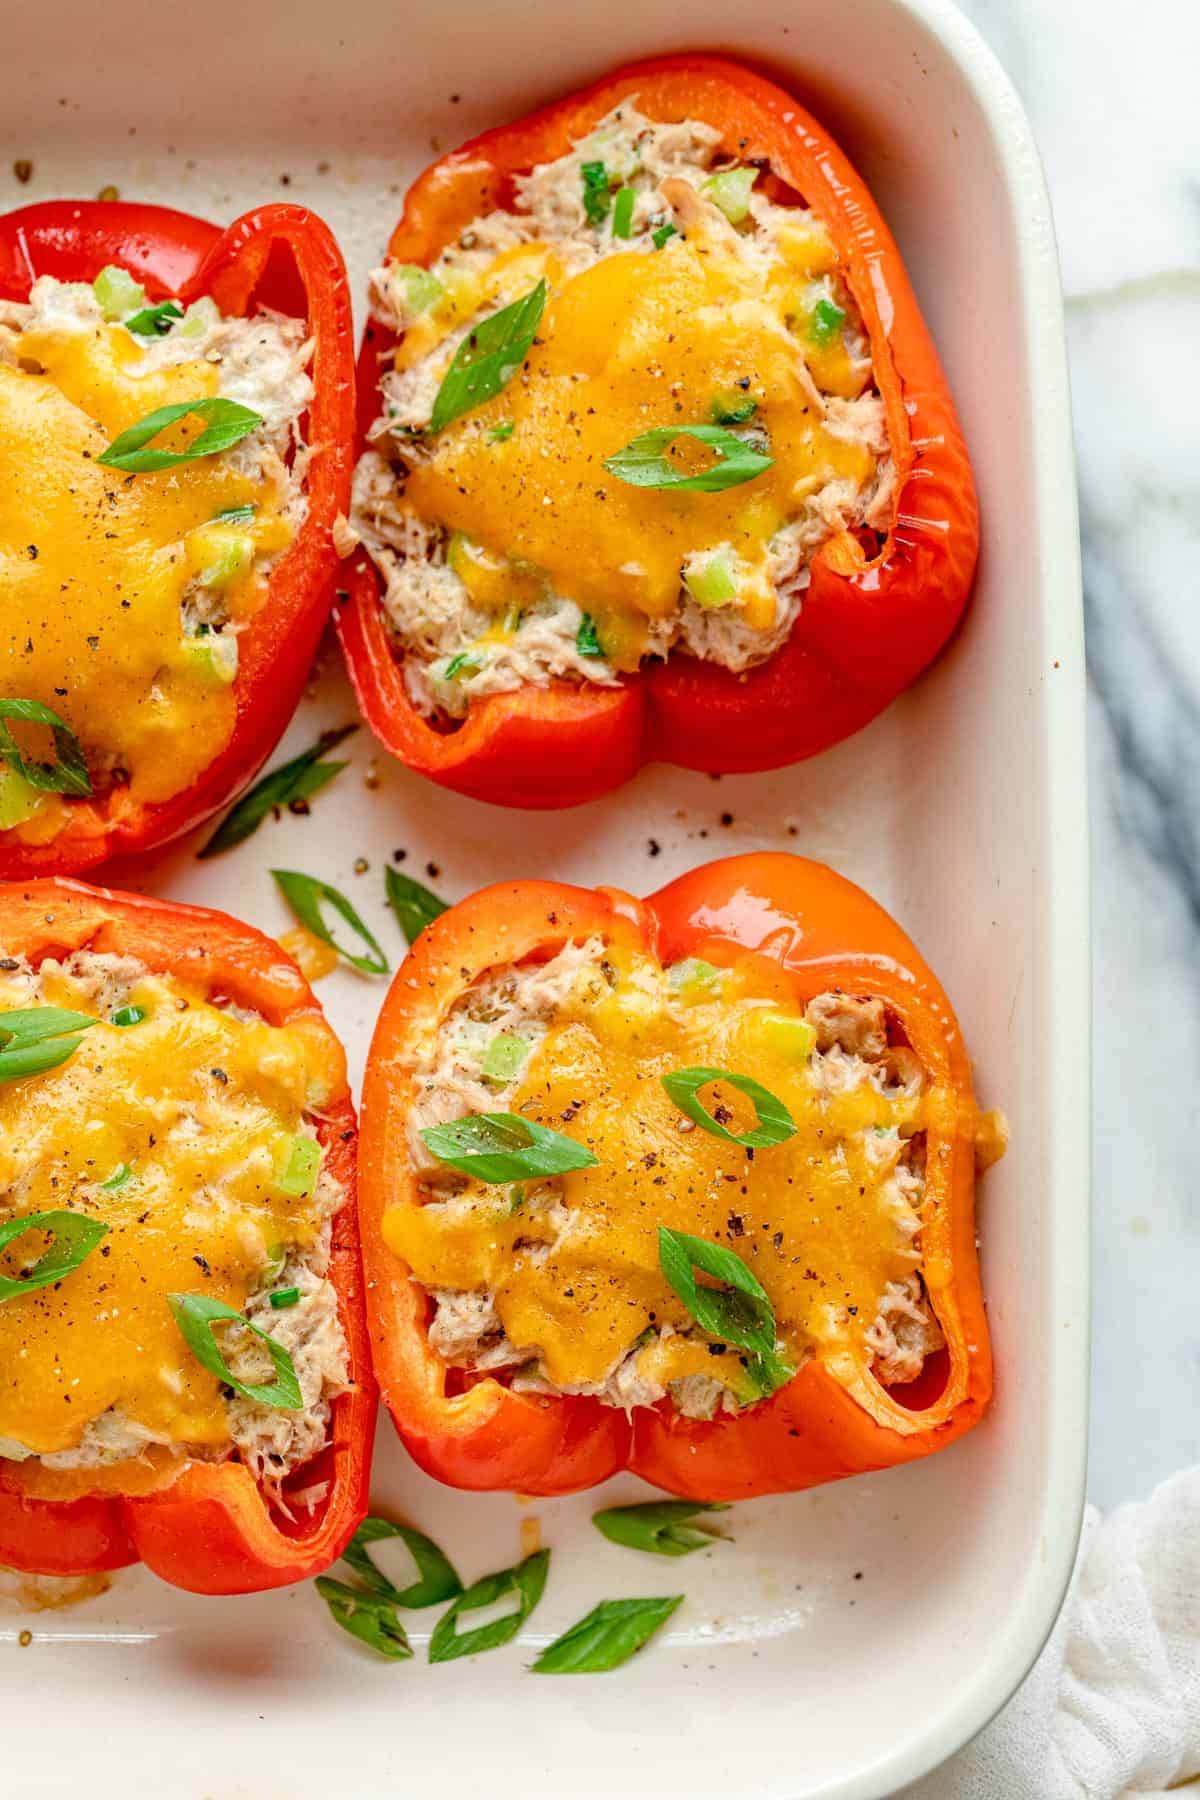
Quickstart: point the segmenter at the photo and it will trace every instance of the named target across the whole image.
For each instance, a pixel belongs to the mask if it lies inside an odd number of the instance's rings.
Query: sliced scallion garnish
[[[288,1288],[272,1291],[269,1296],[269,1304],[275,1310],[285,1310],[290,1309],[297,1305],[301,1298],[300,1288],[293,1286]]]
[[[0,1303],[17,1298],[23,1294],[53,1285],[77,1269],[98,1245],[110,1228],[105,1222],[62,1209],[21,1215],[0,1224],[0,1252],[26,1232],[36,1231],[52,1235],[53,1241],[24,1277],[16,1278],[0,1275]]]
[[[213,516],[211,523],[216,524],[238,525],[250,523],[254,519],[256,512],[256,508],[254,504],[247,503],[242,505],[229,507],[220,511]]]
[[[236,804],[198,854],[199,859],[207,859],[232,848],[249,838],[272,810],[311,799],[349,765],[344,761],[323,761],[326,754],[358,729],[355,724],[323,733],[314,745],[264,777]]]
[[[667,222],[654,230],[651,235],[655,248],[661,250],[670,239],[678,234],[677,228],[673,223]]]
[[[440,1161],[487,1184],[501,1184],[533,1177],[551,1176],[597,1165],[597,1157],[580,1142],[511,1112],[473,1114],[446,1124],[428,1127],[419,1133],[430,1152]]]
[[[635,200],[634,190],[629,187],[622,187],[614,197],[612,216],[612,234],[614,238],[627,240],[631,237]]]
[[[606,1538],[619,1545],[654,1554],[677,1557],[729,1540],[710,1526],[691,1524],[700,1515],[729,1509],[726,1504],[676,1500],[663,1500],[604,1509],[592,1515],[592,1523]]]
[[[385,870],[385,888],[387,900],[410,947],[425,928],[448,909],[448,905],[421,883],[388,865]]]
[[[714,1340],[734,1344],[750,1353],[749,1373],[760,1394],[767,1395],[791,1379],[795,1371],[776,1351],[775,1309],[768,1295],[741,1257],[731,1250],[700,1237],[659,1226],[659,1260],[662,1273],[695,1322]],[[695,1269],[726,1285],[718,1288],[697,1282]]]
[[[492,442],[502,442],[507,441],[512,437],[515,427],[514,422],[510,420],[501,423],[489,429],[487,438]]]
[[[47,1006],[0,1012],[0,1082],[19,1079],[46,1072],[66,1062],[77,1047],[84,1032],[98,1022],[89,1015]]]
[[[832,341],[843,325],[846,317],[845,311],[827,297],[821,296],[814,306],[809,327],[809,339],[819,346],[824,347]]]
[[[134,473],[154,472],[176,467],[231,448],[264,423],[262,416],[248,407],[222,397],[208,396],[163,406],[154,410],[118,436],[96,460],[100,465]],[[193,414],[207,421],[206,428],[192,439],[185,451],[177,452],[150,448],[151,440],[167,428]]]
[[[522,298],[480,321],[463,339],[437,392],[428,429],[435,433],[500,392],[519,370],[532,346],[546,302],[548,286],[543,278]]]
[[[745,440],[717,425],[695,424],[656,427],[643,432],[622,449],[604,460],[603,467],[627,485],[676,491],[717,492],[751,481],[773,465],[773,458],[752,448]],[[689,473],[680,463],[669,461],[665,453],[681,436],[696,440],[711,450],[716,459],[710,467]]]
[[[233,1308],[218,1299],[201,1294],[168,1294],[166,1298],[180,1331],[197,1361],[222,1383],[230,1387],[244,1399],[279,1410],[298,1410],[305,1404],[292,1358],[283,1346]],[[258,1338],[267,1349],[277,1379],[271,1384],[243,1383],[232,1373],[215,1337],[214,1325],[233,1322]]]
[[[390,1660],[409,1660],[414,1654],[402,1625],[391,1602],[328,1576],[318,1576],[315,1582],[317,1592],[325,1602],[333,1619],[345,1631],[378,1654]]]
[[[530,1667],[533,1673],[556,1674],[603,1672],[622,1666],[657,1632],[683,1601],[684,1595],[664,1597],[641,1597],[603,1601],[544,1649]]]
[[[137,312],[123,320],[125,329],[138,336],[151,337],[163,335],[170,330],[175,321],[183,319],[184,315],[183,309],[172,299]]]
[[[576,635],[576,651],[581,657],[594,658],[603,657],[604,651],[599,639],[595,621],[591,614],[583,613]]]
[[[301,924],[359,971],[370,976],[389,973],[390,964],[377,940],[345,896],[331,885],[300,871],[273,869],[271,872],[285,899]],[[367,948],[365,953],[355,953],[337,941],[323,915],[322,906],[328,906],[348,924]]]
[[[599,227],[607,216],[611,205],[611,193],[608,172],[603,161],[590,161],[581,164],[582,202],[586,223],[594,228]]]
[[[431,1664],[494,1649],[508,1643],[516,1636],[542,1596],[549,1566],[549,1550],[536,1551],[515,1567],[484,1576],[460,1595],[437,1623],[431,1636],[428,1654]],[[462,1615],[492,1606],[512,1596],[517,1602],[514,1612],[475,1629],[459,1632],[457,1623]]]
[[[728,427],[747,423],[754,415],[758,407],[758,400],[737,387],[722,390],[713,395],[710,405],[710,415],[714,423]]]
[[[47,706],[37,700],[17,698],[0,698],[0,760],[16,771],[31,788],[84,797],[91,795],[92,786],[78,737],[60,716]],[[5,722],[11,720],[49,726],[57,760],[49,764],[25,758]]]
[[[442,676],[443,680],[452,681],[464,676],[469,677],[479,672],[482,665],[479,659],[466,652],[459,652],[454,655],[447,664]]]
[[[110,1024],[120,1028],[126,1028],[134,1026],[142,1022],[146,1016],[144,1008],[136,1005],[126,1005],[118,1009],[112,1014]]]
[[[101,1190],[108,1192],[117,1192],[123,1190],[133,1178],[133,1172],[131,1166],[126,1163],[121,1163],[113,1171],[107,1179],[98,1184]]]
[[[681,1111],[710,1134],[732,1143],[751,1148],[767,1147],[787,1141],[797,1130],[788,1109],[780,1099],[752,1078],[725,1070],[701,1067],[693,1067],[673,1071],[661,1077],[663,1087]],[[723,1082],[750,1098],[755,1106],[758,1122],[755,1128],[743,1134],[734,1134],[704,1107],[699,1098],[699,1090],[710,1084]]]
[[[463,1585],[455,1569],[436,1543],[415,1528],[369,1515],[358,1529],[341,1559],[354,1570],[364,1588],[395,1605],[410,1609],[418,1609],[453,1599],[463,1593]],[[418,1570],[418,1580],[399,1590],[379,1568],[370,1554],[371,1545],[398,1539],[404,1543]]]

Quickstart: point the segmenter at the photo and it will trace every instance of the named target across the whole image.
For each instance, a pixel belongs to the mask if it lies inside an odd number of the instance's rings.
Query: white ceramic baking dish
[[[194,1600],[133,1571],[70,1610],[32,1614],[19,1598],[2,1602],[5,1791],[17,1797],[154,1792],[159,1800],[320,1800],[437,1792],[502,1800],[562,1800],[562,1795],[783,1799],[890,1795],[965,1742],[1020,1682],[1051,1623],[1073,1558],[1083,1485],[1087,1321],[1088,993],[1081,617],[1066,372],[1053,238],[1038,159],[1013,90],[977,36],[945,0],[743,0],[735,10],[717,0],[466,0],[441,8],[374,0],[293,0],[287,9],[223,0],[183,9],[148,0],[9,9],[0,87],[4,148],[0,203],[117,188],[225,220],[252,202],[285,195],[317,206],[341,234],[358,290],[395,217],[404,185],[433,152],[635,56],[694,46],[739,50],[774,70],[835,131],[867,177],[898,236],[954,384],[982,492],[985,549],[967,626],[933,672],[858,739],[800,769],[725,781],[655,769],[609,800],[563,816],[502,815],[423,784],[376,757],[363,731],[354,767],[305,819],[268,826],[236,856],[197,866],[189,847],[125,879],[283,929],[269,865],[303,866],[342,886],[398,951],[381,899],[381,866],[395,848],[453,897],[501,875],[551,873],[645,890],[704,857],[749,847],[803,848],[866,884],[913,932],[953,995],[975,1057],[982,1099],[1009,1112],[1013,1146],[982,1195],[984,1262],[998,1365],[997,1404],[985,1426],[944,1455],[890,1474],[736,1509],[733,1546],[670,1564],[614,1549],[589,1527],[595,1495],[552,1504],[454,1494],[414,1473],[383,1424],[374,1494],[443,1541],[468,1579],[517,1559],[519,1521],[535,1514],[554,1558],[549,1592],[520,1644],[470,1665],[373,1664],[335,1631],[311,1588],[250,1600]],[[605,1595],[682,1590],[689,1596],[664,1638],[622,1673],[568,1682],[529,1678],[530,1653]],[[338,973],[320,991],[359,1069],[381,987]],[[354,707],[331,654],[287,741],[297,748]],[[604,1489],[605,1501],[637,1493],[628,1478]],[[12,158],[35,164],[27,185],[9,173]]]

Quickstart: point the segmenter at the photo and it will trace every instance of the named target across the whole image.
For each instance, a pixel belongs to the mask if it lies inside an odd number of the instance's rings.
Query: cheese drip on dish
[[[0,697],[38,700],[64,719],[80,741],[95,794],[124,786],[140,804],[160,802],[187,787],[223,750],[233,733],[239,636],[264,603],[270,569],[296,533],[306,507],[299,425],[314,391],[307,370],[312,348],[299,321],[271,314],[224,319],[209,298],[162,318],[162,334],[129,329],[147,305],[143,291],[124,273],[107,271],[94,286],[37,279],[27,304],[0,302]],[[233,447],[165,470],[132,474],[98,463],[117,436],[162,406],[216,397],[238,402],[258,414],[263,423]],[[0,779],[0,825],[35,843],[56,835],[69,801],[33,791],[10,769]],[[195,415],[157,435],[152,447],[182,452],[203,426]],[[28,755],[41,752],[36,731],[17,729]]]
[[[683,651],[740,672],[772,656],[786,639],[800,610],[814,552],[835,533],[890,524],[893,477],[882,402],[874,389],[868,344],[827,229],[813,212],[768,198],[759,171],[732,167],[704,123],[653,124],[625,103],[568,154],[517,179],[514,207],[475,221],[427,272],[389,262],[371,278],[374,314],[404,335],[381,382],[382,409],[356,476],[353,527],[384,575],[383,609],[402,653],[408,690],[421,711],[463,717],[472,698],[565,677],[611,685],[646,659]],[[628,486],[603,463],[650,428],[717,423],[774,460],[763,474],[718,493]],[[432,435],[427,431],[435,398],[456,350],[480,322],[546,281],[547,299],[534,344],[521,370],[497,395]],[[712,465],[713,451],[682,437],[667,454],[688,475]]]
[[[383,1216],[384,1239],[434,1299],[429,1343],[453,1369],[497,1372],[516,1389],[597,1396],[624,1409],[669,1398],[690,1417],[753,1404],[759,1399],[744,1352],[701,1331],[659,1268],[658,1227],[686,1232],[735,1251],[761,1282],[774,1308],[779,1349],[791,1366],[849,1351],[887,1385],[912,1381],[942,1339],[921,1280],[925,1124],[930,1092],[922,1068],[876,1000],[830,992],[798,1008],[790,979],[762,958],[746,957],[724,971],[690,961],[665,970],[646,955],[621,953],[597,939],[567,946],[548,963],[498,969],[466,991],[420,1051],[409,1139],[421,1199],[396,1203]],[[579,1140],[597,1157],[597,1166],[520,1184],[518,1192],[469,1179],[431,1156],[420,1133],[432,1125],[484,1111],[513,1112]],[[718,1068],[752,1078],[785,1105],[796,1128],[787,1141],[751,1150],[711,1134],[681,1114],[660,1077],[690,1067]],[[754,1127],[754,1108],[730,1083],[705,1089],[705,1105],[735,1134]],[[486,1074],[520,1061],[510,1080]]]
[[[331,1222],[343,1190],[315,1157],[314,1113],[346,1089],[342,1054],[323,1021],[302,1018],[280,1027],[210,999],[178,978],[151,973],[131,958],[82,952],[36,969],[13,957],[0,974],[0,1012],[49,1005],[96,1017],[65,1064],[42,1074],[0,1083],[0,1224],[28,1214],[67,1209],[109,1227],[99,1246],[59,1282],[0,1303],[0,1456],[18,1464],[21,1485],[49,1497],[89,1491],[115,1466],[122,1492],[154,1482],[184,1455],[216,1460],[236,1454],[269,1489],[324,1447],[331,1399],[346,1383],[346,1346],[328,1270]],[[294,1363],[304,1405],[286,1411],[238,1397],[195,1359],[167,1303],[168,1293],[197,1293],[226,1303],[280,1343]],[[262,1341],[230,1324],[219,1338],[229,1367],[243,1383],[270,1383],[275,1377]],[[0,1274],[18,1280],[46,1249],[45,1233],[29,1232],[0,1251]],[[271,1306],[270,1294],[295,1288],[299,1298],[281,1310]],[[299,1153],[305,1180],[289,1179],[297,1145],[313,1144]]]

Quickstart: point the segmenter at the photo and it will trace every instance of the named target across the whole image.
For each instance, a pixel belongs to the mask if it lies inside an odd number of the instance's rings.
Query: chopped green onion
[[[288,1196],[303,1197],[312,1192],[321,1163],[322,1152],[320,1144],[315,1138],[304,1135],[297,1135],[291,1141],[287,1161],[278,1181],[279,1190]]]
[[[482,404],[506,387],[523,363],[533,343],[547,298],[547,283],[543,278],[524,297],[477,323],[463,339],[437,392],[428,429],[434,433]]]
[[[609,1671],[623,1665],[656,1633],[682,1602],[684,1595],[665,1597],[641,1597],[600,1602],[591,1612],[547,1646],[531,1665],[532,1672],[546,1674],[571,1674]]]
[[[515,428],[514,422],[510,420],[501,423],[491,428],[487,433],[490,442],[501,442],[508,441],[513,435]]]
[[[133,1177],[132,1167],[125,1163],[121,1163],[106,1180],[98,1184],[101,1190],[111,1192],[118,1192],[124,1189],[129,1184]]]
[[[227,684],[236,680],[239,663],[239,650],[237,637],[230,633],[212,633],[183,639],[183,651],[195,667],[207,676]]]
[[[828,298],[823,295],[816,303],[813,309],[808,335],[811,341],[823,348],[832,341],[843,325],[846,317],[845,311]]]
[[[748,1371],[760,1394],[766,1395],[792,1378],[795,1370],[776,1353],[775,1311],[768,1295],[744,1261],[731,1250],[707,1240],[659,1226],[659,1262],[664,1277],[700,1328],[715,1340],[734,1344],[752,1353]],[[695,1268],[727,1286],[718,1289],[697,1282]]]
[[[635,193],[631,187],[622,187],[615,196],[612,215],[612,234],[614,238],[629,239],[632,234],[632,225],[635,203]]]
[[[77,796],[90,796],[92,787],[78,737],[60,716],[42,703],[32,699],[0,698],[0,761],[16,771],[31,788]],[[5,721],[10,719],[45,725],[50,728],[57,761],[49,764],[24,758]]]
[[[390,1660],[409,1660],[414,1654],[392,1603],[328,1576],[316,1577],[315,1588],[328,1607],[332,1617],[341,1628],[378,1654]]]
[[[166,1298],[180,1331],[197,1361],[222,1383],[229,1386],[244,1399],[280,1410],[297,1410],[303,1408],[304,1401],[292,1358],[285,1348],[249,1320],[222,1301],[200,1294],[168,1294]],[[261,1340],[266,1346],[277,1380],[269,1385],[242,1383],[232,1373],[216,1341],[214,1324],[234,1321]]]
[[[233,848],[250,837],[272,810],[312,798],[349,765],[345,762],[324,762],[324,755],[359,729],[356,724],[323,733],[308,750],[266,775],[236,804],[198,854],[200,860],[206,859]]]
[[[184,318],[184,312],[175,301],[170,300],[142,310],[123,320],[125,329],[137,336],[152,337],[163,335],[171,329],[174,322]]]
[[[414,319],[431,311],[444,299],[445,291],[442,282],[423,266],[414,264],[393,265],[389,272],[393,276],[398,278],[404,290],[407,311]]]
[[[530,1046],[529,1040],[513,1033],[500,1033],[488,1044],[481,1065],[483,1075],[490,1080],[505,1083],[512,1081],[518,1076],[528,1057]]]
[[[742,438],[715,424],[657,426],[640,434],[618,452],[604,460],[603,467],[620,480],[632,486],[681,491],[718,492],[748,482],[772,466],[774,459],[751,448]],[[711,466],[690,475],[663,454],[679,437],[689,437],[709,447],[717,460]]]
[[[758,1082],[747,1076],[715,1068],[693,1067],[674,1071],[662,1077],[662,1085],[681,1111],[712,1135],[744,1147],[767,1147],[787,1141],[795,1134],[795,1124],[785,1104]],[[743,1093],[754,1102],[758,1119],[757,1126],[746,1134],[735,1134],[705,1109],[699,1098],[699,1090],[709,1084],[723,1082]]]
[[[594,618],[589,613],[584,613],[576,634],[576,652],[583,657],[594,658],[603,657],[604,651],[600,642]]]
[[[118,436],[96,460],[101,465],[135,473],[154,472],[176,467],[231,448],[264,423],[262,416],[248,407],[222,397],[201,397],[157,408]],[[191,440],[185,451],[173,452],[148,447],[152,439],[170,426],[191,415],[196,415],[208,421],[206,428]]]
[[[33,787],[18,770],[0,761],[0,831],[5,831],[24,822],[35,815],[46,804],[46,796]]]
[[[226,508],[214,515],[211,523],[218,524],[238,525],[249,523],[255,518],[256,505],[248,503],[243,505]]]
[[[54,1240],[25,1276],[17,1279],[0,1275],[0,1303],[17,1298],[23,1294],[55,1284],[77,1269],[110,1230],[106,1223],[63,1209],[21,1215],[0,1224],[0,1251],[29,1231],[39,1231],[51,1234]]]
[[[736,224],[743,222],[749,211],[751,193],[757,178],[757,170],[749,167],[739,167],[719,171],[706,179],[701,185],[700,191],[716,205],[731,223]]]
[[[79,1044],[83,1033],[97,1022],[92,1016],[56,1008],[37,1007],[0,1012],[0,1082],[19,1079],[46,1072],[67,1061]]]
[[[668,241],[677,234],[677,227],[672,223],[668,222],[654,230],[651,235],[655,248],[661,250]]]
[[[102,269],[92,283],[93,291],[104,319],[111,322],[120,320],[122,316],[144,306],[146,296],[144,288],[124,269],[115,265],[108,265]]]
[[[733,553],[726,546],[712,552],[695,554],[688,558],[683,567],[683,580],[688,591],[698,604],[704,607],[719,607],[735,600],[737,589],[733,565]]]
[[[611,193],[608,173],[603,161],[592,161],[581,164],[582,200],[586,222],[594,228],[599,227],[607,216],[611,205]]]
[[[385,887],[387,900],[410,947],[425,928],[448,909],[448,905],[424,885],[388,865],[385,870]]]
[[[727,1504],[676,1500],[663,1500],[609,1508],[593,1514],[592,1523],[609,1541],[648,1553],[677,1557],[729,1540],[708,1525],[694,1525],[689,1522],[699,1515],[728,1509]]]
[[[367,1590],[396,1606],[419,1609],[453,1599],[464,1593],[462,1582],[449,1560],[433,1540],[414,1528],[370,1515],[356,1531],[350,1545],[342,1554],[342,1560],[349,1565]],[[370,1553],[371,1545],[394,1539],[402,1540],[417,1567],[419,1580],[399,1590],[378,1567]]]
[[[469,677],[478,672],[482,665],[479,659],[466,652],[459,652],[452,657],[443,672],[442,680],[453,681],[464,674]]]
[[[272,873],[285,899],[300,922],[316,937],[333,949],[354,967],[364,974],[377,975],[389,973],[390,965],[380,945],[345,896],[329,884],[299,871],[272,869]],[[322,913],[322,905],[328,905],[349,925],[367,947],[366,953],[357,954],[347,949],[336,940]]]
[[[276,1310],[290,1309],[299,1303],[301,1296],[299,1288],[294,1286],[284,1289],[275,1290],[269,1294],[269,1305]]]
[[[714,423],[724,426],[734,426],[747,423],[754,415],[758,407],[758,401],[743,390],[734,388],[721,390],[714,395],[710,403],[710,414]]]
[[[552,1176],[598,1164],[595,1155],[578,1141],[514,1114],[501,1112],[470,1115],[450,1123],[426,1128],[419,1133],[427,1147],[439,1161],[487,1184],[500,1184],[532,1177]]]
[[[135,1005],[127,1005],[120,1008],[112,1014],[110,1023],[115,1026],[123,1028],[134,1026],[142,1022],[146,1016],[145,1009]]]
[[[429,1644],[428,1657],[432,1664],[494,1649],[508,1643],[516,1636],[542,1596],[548,1572],[549,1550],[541,1550],[528,1557],[515,1567],[487,1575],[476,1582],[456,1599],[434,1628]],[[458,1632],[458,1621],[462,1615],[492,1606],[510,1596],[517,1600],[516,1610],[506,1616],[474,1630]]]

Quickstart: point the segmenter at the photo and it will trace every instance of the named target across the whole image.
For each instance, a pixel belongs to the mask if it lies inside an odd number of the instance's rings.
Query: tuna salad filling
[[[161,1458],[239,1459],[271,1496],[327,1442],[331,1401],[347,1387],[347,1348],[329,1270],[332,1221],[345,1196],[325,1166],[315,1124],[332,1076],[325,1041],[204,995],[125,956],[85,951],[33,967],[21,957],[0,956],[0,1030],[30,1008],[61,1007],[96,1020],[60,1068],[0,1084],[0,1229],[22,1216],[63,1210],[106,1227],[98,1247],[55,1285],[8,1293],[0,1310],[0,1458],[60,1475]],[[167,1298],[222,1301],[235,1314],[212,1331],[230,1379],[220,1381],[199,1360]],[[0,1276],[27,1279],[48,1246],[45,1231],[35,1227],[0,1250]],[[299,1391],[299,1404],[265,1404],[244,1390],[271,1384],[280,1372],[263,1337],[286,1355]]]
[[[588,1394],[624,1411],[669,1399],[681,1414],[700,1419],[759,1400],[735,1345],[714,1341],[656,1280],[653,1229],[661,1223],[728,1246],[752,1268],[775,1306],[781,1349],[792,1369],[847,1343],[885,1387],[911,1383],[944,1340],[920,1275],[925,1194],[922,1068],[876,999],[828,991],[796,1012],[748,962],[723,971],[692,960],[663,969],[646,957],[620,963],[600,939],[566,945],[549,962],[496,969],[467,989],[419,1052],[408,1142],[420,1200],[385,1217],[385,1236],[428,1293],[430,1346],[462,1382],[489,1373],[521,1392]],[[536,1119],[581,1138],[610,1169],[488,1188],[447,1166],[426,1144],[426,1130],[474,1114],[501,1112]],[[653,1074],[679,1061],[744,1069],[785,1100],[797,1130],[790,1144],[749,1151],[714,1138],[659,1102]],[[718,1089],[717,1118],[731,1122],[738,1095]]]
[[[816,551],[840,533],[878,540],[890,527],[894,482],[886,422],[860,317],[824,222],[764,169],[740,165],[722,150],[719,132],[701,122],[654,123],[626,102],[566,154],[516,179],[511,206],[474,220],[428,269],[390,260],[372,275],[372,315],[401,339],[393,357],[382,358],[381,409],[356,475],[349,547],[361,541],[383,575],[382,605],[415,707],[430,718],[462,719],[474,698],[562,679],[612,685],[647,659],[683,652],[740,673],[776,654],[799,616]],[[442,424],[458,361],[487,348],[498,308],[528,303],[538,318],[513,351],[526,359],[491,398]],[[714,463],[751,452],[760,460],[740,481],[711,480]]]
[[[11,633],[0,629],[0,697],[36,700],[61,716],[79,739],[94,794],[126,785],[150,802],[178,791],[218,754],[232,730],[240,638],[263,605],[271,572],[306,515],[304,419],[314,392],[309,370],[314,348],[302,321],[264,310],[249,318],[224,317],[212,298],[152,303],[132,276],[114,265],[89,285],[39,277],[24,303],[0,301],[0,574]],[[107,466],[100,460],[146,420],[171,407],[179,413],[149,438],[149,448],[184,458],[170,468]],[[0,830],[19,826],[62,803],[25,785],[15,765],[0,775]],[[241,437],[215,453],[186,456],[199,431],[229,404],[239,409]]]

